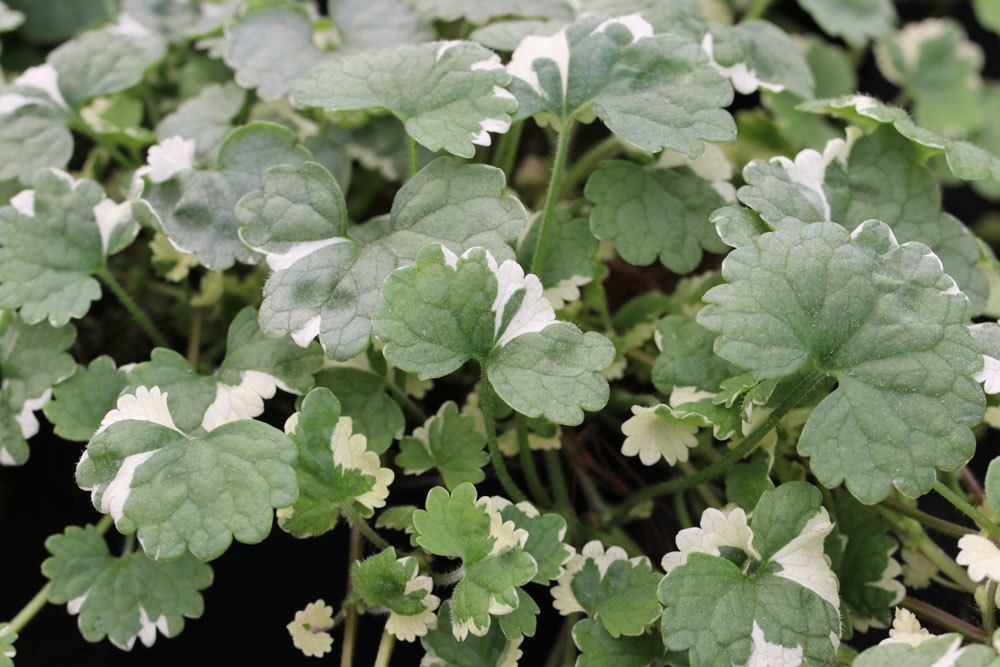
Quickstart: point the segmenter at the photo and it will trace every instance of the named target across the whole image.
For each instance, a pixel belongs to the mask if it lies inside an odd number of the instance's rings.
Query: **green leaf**
[[[368,243],[348,238],[346,204],[340,187],[326,169],[310,162],[297,169],[286,167],[270,170],[264,178],[264,188],[245,197],[238,205],[237,215],[242,222],[241,236],[247,244],[265,254],[273,272],[265,287],[260,326],[269,336],[289,333],[303,346],[317,335],[327,354],[340,361],[352,358],[367,348],[371,331],[371,315],[382,303],[382,284],[394,268],[411,264],[420,249],[428,243],[441,243],[457,254],[479,244],[505,260],[514,255],[508,245],[525,225],[526,213],[518,200],[504,193],[505,181],[502,171],[485,165],[463,165],[442,157],[426,166],[400,189],[395,198],[384,235]]]
[[[891,125],[897,132],[914,143],[924,159],[944,153],[948,166],[954,175],[963,180],[976,180],[988,178],[1000,181],[1000,158],[977,146],[966,141],[950,139],[916,124],[905,110],[886,104],[866,95],[848,95],[842,97],[804,102],[799,108],[803,110],[837,116],[863,128],[873,128],[881,124]]]
[[[901,602],[906,592],[904,586],[897,579],[902,572],[900,564],[892,556],[899,546],[897,541],[889,535],[889,525],[875,509],[862,505],[846,494],[837,494],[835,508],[836,528],[831,537],[840,554],[835,571],[840,582],[840,594],[843,605],[849,612],[852,625],[863,633],[871,627],[888,627],[892,618],[892,609]]]
[[[945,269],[973,301],[975,312],[980,312],[988,294],[987,278],[977,266],[980,254],[975,238],[962,223],[942,210],[941,195],[934,178],[911,143],[889,128],[881,128],[847,146],[836,140],[828,144],[822,156],[813,150],[801,151],[794,161],[778,157],[769,162],[753,161],[743,171],[748,184],[738,191],[738,197],[775,228],[781,229],[810,222],[837,221],[850,230],[868,219],[878,219],[889,225],[900,242],[918,241],[927,244],[941,260]],[[844,163],[841,151],[850,150]]]
[[[174,169],[162,174],[152,170],[146,170],[143,198],[133,206],[133,213],[142,222],[165,234],[178,249],[194,254],[205,267],[214,270],[225,270],[237,262],[253,264],[259,260],[259,256],[241,243],[238,233],[240,223],[234,212],[237,201],[244,195],[260,187],[265,171],[272,166],[282,164],[301,165],[308,157],[308,151],[297,145],[296,136],[289,130],[273,123],[255,122],[236,129],[228,134],[219,149],[218,158],[213,167],[208,169],[194,169],[191,159],[194,149],[193,141],[185,149],[177,145],[172,149],[180,152]]]
[[[37,434],[40,425],[34,413],[49,402],[54,387],[72,375],[75,369],[73,357],[65,352],[73,345],[76,333],[72,326],[53,327],[46,323],[29,325],[11,311],[0,311],[0,411],[0,466],[22,465],[27,461],[29,454],[27,439]]]
[[[288,338],[268,338],[261,333],[257,323],[257,313],[251,306],[241,310],[230,323],[225,357],[213,377],[202,375],[192,368],[185,358],[172,350],[155,348],[149,361],[138,364],[129,372],[126,393],[134,392],[139,386],[158,387],[168,395],[168,404],[175,422],[183,432],[190,433],[199,428],[210,431],[228,422],[256,417],[264,411],[264,400],[272,398],[278,388],[293,394],[304,394],[313,386],[313,376],[323,365],[322,354],[316,345],[303,349]]]
[[[925,639],[916,645],[900,642],[885,643],[870,648],[859,655],[852,664],[858,667],[883,667],[887,665],[907,665],[907,667],[932,667],[943,664],[950,664],[956,667],[995,667],[999,662],[995,651],[989,647],[977,644],[962,647],[962,638],[957,634],[951,633]]]
[[[638,14],[603,20],[596,16],[585,17],[550,36],[525,36],[513,54],[507,70],[513,77],[510,86],[518,101],[516,119],[544,112],[553,116],[564,126],[577,117],[594,113],[617,135],[642,149],[655,152],[667,147],[694,158],[704,151],[704,142],[723,142],[735,139],[735,124],[724,108],[732,102],[732,89],[713,68],[700,46],[688,37],[677,35],[653,35],[653,26]]]
[[[852,494],[867,505],[883,499],[893,486],[913,498],[929,490],[935,478],[935,469],[956,470],[972,456],[975,442],[969,428],[982,420],[985,398],[973,377],[982,369],[982,358],[965,324],[972,311],[969,303],[928,247],[918,243],[897,244],[888,226],[871,220],[850,233],[837,224],[819,223],[762,235],[751,244],[734,250],[724,262],[723,275],[729,283],[710,290],[698,319],[705,326],[720,333],[714,349],[720,356],[751,370],[756,378],[780,378],[812,367],[836,378],[839,387],[816,406],[797,445],[821,483],[832,489],[844,480]]]
[[[58,43],[72,37],[81,27],[102,23],[113,18],[114,6],[108,6],[101,0],[53,0],[49,2],[39,3],[32,0],[8,0],[8,4],[15,9],[20,10],[25,16],[25,22],[20,31],[30,42],[44,44]]]
[[[986,496],[986,500],[991,510],[997,515],[1000,505],[1000,464],[996,458],[989,464],[984,480]]]
[[[0,97],[0,179],[6,180],[16,178],[25,183],[30,182],[39,170],[47,167],[64,168],[73,154],[74,140],[66,126],[68,107],[59,90],[56,70],[50,65],[45,64],[27,69],[4,89]]]
[[[709,508],[702,516],[701,527],[681,530],[676,538],[680,551],[668,553],[662,561],[667,574],[659,585],[659,599],[665,606],[661,629],[667,649],[688,652],[691,662],[712,667],[768,661],[785,664],[833,665],[841,631],[837,581],[823,552],[825,538],[833,527],[822,504],[819,490],[803,482],[790,482],[763,494],[753,513],[753,521],[749,527],[742,509],[723,511]]]
[[[573,625],[572,634],[574,642],[581,653],[576,663],[578,667],[648,667],[662,658],[664,653],[663,641],[654,633],[645,633],[635,637],[624,636],[612,637],[602,624],[589,619],[584,619]]]
[[[876,62],[882,75],[912,97],[915,118],[922,126],[949,136],[964,135],[984,124],[987,118],[981,99],[982,80],[980,74],[984,58],[982,49],[971,40],[957,21],[934,18],[908,24],[894,35],[877,44],[875,50]]]
[[[156,126],[156,137],[160,141],[176,136],[195,141],[197,157],[205,163],[216,163],[219,151],[225,138],[233,129],[232,121],[242,109],[246,96],[244,92],[233,83],[206,85],[197,95],[181,103],[177,110],[164,117]]]
[[[48,169],[39,172],[32,181],[31,188],[11,198],[10,204],[0,209],[0,307],[17,308],[26,322],[33,324],[47,319],[54,327],[64,325],[71,319],[83,317],[89,309],[90,303],[100,297],[101,289],[92,275],[104,268],[108,256],[121,250],[133,240],[138,229],[129,213],[127,204],[117,205],[106,197],[102,186],[89,179],[77,180],[61,170]]]
[[[91,361],[88,367],[78,366],[71,378],[54,387],[51,401],[42,408],[46,417],[53,425],[55,433],[65,440],[85,442],[91,438],[99,427],[102,419],[115,405],[117,398],[127,383],[126,374],[118,368],[111,357],[103,355]]]
[[[346,367],[325,368],[315,376],[316,386],[325,387],[334,393],[340,402],[343,416],[352,418],[356,432],[364,434],[368,439],[368,447],[380,455],[386,452],[393,441],[403,435],[406,424],[401,408],[387,393],[387,382],[385,378],[368,371]]]
[[[443,404],[436,414],[428,418],[422,427],[415,429],[412,435],[401,439],[400,452],[394,461],[408,474],[420,474],[433,467],[439,471],[447,488],[453,489],[464,482],[476,484],[485,478],[482,468],[490,458],[485,451],[485,437],[477,431],[473,417],[459,414],[458,406],[451,400]]]
[[[348,52],[378,51],[392,46],[404,44],[419,44],[433,40],[437,36],[432,22],[406,0],[342,0],[329,8],[330,17],[336,29],[340,51]]]
[[[420,639],[426,653],[423,661],[427,664],[444,667],[504,667],[515,663],[523,655],[519,647],[522,640],[508,641],[498,624],[493,625],[484,636],[470,636],[460,640],[455,637],[453,627],[453,604],[449,600],[442,605],[438,615],[437,626]]]
[[[106,637],[121,650],[131,650],[137,637],[147,648],[154,643],[158,633],[172,638],[183,630],[186,618],[200,618],[205,604],[199,591],[211,585],[213,577],[212,567],[187,554],[170,562],[162,563],[152,560],[141,552],[116,557],[112,556],[104,539],[93,526],[70,526],[62,533],[49,537],[45,545],[51,556],[41,564],[44,575],[50,579],[49,602],[66,605],[71,614],[79,614],[78,625],[85,640],[96,643]]]
[[[598,248],[598,240],[589,232],[586,219],[573,217],[566,209],[559,209],[550,221],[548,240],[539,270],[538,276],[545,288],[544,294],[556,310],[580,298],[580,287],[591,282],[595,273],[595,258]],[[523,266],[531,266],[541,226],[542,215],[534,215],[526,232],[519,234],[517,248],[517,260]]]
[[[18,633],[13,631],[9,623],[0,623],[0,667],[14,667],[13,657],[16,657],[17,652],[14,645],[18,637]]]
[[[775,485],[770,478],[771,463],[766,453],[762,451],[755,454],[746,462],[736,464],[727,471],[725,479],[726,499],[748,512],[753,510],[763,493],[774,489]]]
[[[656,343],[660,351],[652,370],[652,380],[657,389],[664,394],[669,394],[674,387],[694,387],[703,391],[718,391],[722,381],[739,373],[739,368],[715,354],[713,350],[716,335],[697,322],[693,316],[679,315],[670,315],[660,320],[656,328]]]
[[[711,213],[726,203],[711,184],[685,167],[673,168],[644,168],[634,163],[618,160],[607,160],[587,180],[585,195],[593,205],[590,217],[591,232],[599,239],[613,241],[618,254],[632,265],[647,266],[659,258],[662,264],[674,272],[682,274],[692,271],[702,262],[703,251],[722,253],[727,249],[708,220]]]
[[[122,13],[160,34],[171,42],[181,42],[194,37],[199,37],[215,31],[219,28],[234,14],[241,4],[241,0],[223,0],[216,2],[174,3],[164,3],[157,0],[124,0],[122,4]]]
[[[380,467],[379,455],[368,449],[365,436],[353,433],[352,418],[341,416],[340,403],[329,390],[319,387],[310,392],[302,402],[301,410],[286,422],[285,429],[297,449],[298,457],[293,464],[298,482],[299,496],[292,506],[278,510],[279,526],[298,538],[318,536],[332,529],[346,505],[370,518],[373,509],[384,506],[394,474],[390,469]]]
[[[439,598],[430,593],[433,583],[429,576],[418,575],[418,563],[414,557],[397,558],[395,549],[390,547],[362,561],[355,562],[351,569],[351,576],[356,590],[369,608],[388,608],[389,617],[386,623],[386,631],[392,633],[398,640],[413,641],[418,636],[423,637],[436,622],[434,611],[438,607]]]
[[[450,604],[452,633],[462,642],[469,632],[478,637],[486,636],[491,626],[491,616],[509,614],[519,607],[520,588],[532,580],[537,572],[537,565],[533,557],[523,549],[529,535],[526,530],[516,528],[513,522],[503,520],[492,500],[487,497],[477,499],[475,487],[466,482],[450,493],[441,487],[435,487],[428,493],[424,509],[414,513],[413,519],[419,545],[431,554],[462,560],[463,576],[453,590]]]
[[[576,425],[583,420],[583,410],[599,410],[608,400],[608,383],[598,373],[612,363],[615,351],[609,340],[593,332],[584,334],[572,325],[556,321],[552,308],[544,298],[540,281],[511,260],[499,264],[485,249],[473,248],[459,257],[440,245],[430,245],[420,252],[413,267],[397,269],[384,282],[385,305],[373,315],[375,333],[386,343],[382,353],[394,365],[425,379],[445,376],[473,358],[483,367],[497,393],[509,406],[530,417],[544,416],[555,423]]]
[[[296,105],[318,107],[331,111],[380,109],[391,113],[404,123],[410,137],[433,152],[443,150],[461,157],[473,158],[476,145],[490,146],[489,132],[506,132],[517,103],[504,87],[511,81],[496,55],[476,43],[443,41],[411,46],[405,45],[372,53],[350,55],[322,62],[292,84],[290,95]]]
[[[737,92],[748,94],[760,89],[776,92],[787,90],[802,98],[811,99],[814,94],[814,78],[803,53],[792,39],[782,29],[767,21],[751,19],[732,26],[713,26],[712,31],[703,38],[702,47],[716,70],[730,81]]]
[[[418,0],[414,3],[418,10],[425,12],[442,21],[454,21],[463,18],[474,25],[482,25],[493,19],[503,17],[523,17],[571,20],[573,15],[571,5],[561,0],[482,0],[470,3],[463,0]]]
[[[163,59],[166,53],[166,45],[160,37],[140,24],[122,17],[117,24],[99,29],[85,32],[58,47],[48,55],[47,60],[57,72],[60,92],[71,106],[79,107],[84,101],[100,95],[105,95],[127,89],[141,82],[146,70]]]
[[[841,38],[853,48],[858,49],[865,47],[869,41],[886,36],[892,29],[896,21],[896,13],[891,0],[799,0],[800,6],[808,12],[817,23],[828,35]]]
[[[545,584],[559,576],[562,565],[573,555],[573,550],[565,541],[567,526],[565,518],[555,513],[540,513],[536,507],[527,501],[514,504],[500,497],[493,497],[493,501],[504,521],[512,521],[517,528],[527,531],[528,537],[523,549],[537,562],[538,569],[532,581],[541,584]]]
[[[532,637],[536,634],[537,619],[540,609],[531,597],[522,589],[517,589],[519,603],[513,611],[499,617],[499,624],[505,636],[512,641],[524,637]]]
[[[113,517],[120,533],[136,534],[146,553],[159,561],[181,557],[187,550],[204,561],[220,556],[234,539],[248,544],[262,541],[271,530],[272,508],[289,506],[297,496],[295,473],[290,463],[295,457],[294,446],[283,433],[259,421],[243,420],[227,423],[204,435],[186,435],[174,425],[165,395],[157,388],[139,387],[134,394],[121,395],[116,409],[108,413],[77,466],[76,479],[80,488],[91,491],[94,508]]]

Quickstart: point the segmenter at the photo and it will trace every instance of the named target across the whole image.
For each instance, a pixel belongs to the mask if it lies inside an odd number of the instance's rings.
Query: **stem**
[[[187,360],[191,367],[197,369],[200,352],[202,328],[204,317],[204,309],[200,307],[196,307],[192,309],[191,316],[188,340],[187,353]]]
[[[1000,541],[1000,528],[974,507],[962,496],[956,493],[949,487],[938,480],[934,484],[933,489],[957,509],[971,519],[985,532],[995,541]]]
[[[135,302],[109,270],[105,267],[97,271],[96,275],[104,282],[156,346],[160,347],[169,348],[169,344],[142,309]]]
[[[492,387],[484,367],[482,368],[481,383],[481,408],[484,420],[484,426],[492,464],[499,480],[509,498],[515,503],[529,500],[512,478],[507,468],[497,442],[494,412],[494,397]]]
[[[103,137],[89,126],[77,112],[72,112],[67,122],[70,128],[77,131],[91,139],[95,144],[105,150],[118,165],[124,169],[128,170],[135,169],[138,165],[138,163],[130,159],[121,152],[115,145],[110,143]]]
[[[555,501],[555,505],[563,515],[569,517],[572,512],[572,504],[558,451],[553,450],[545,450],[542,454],[550,484],[552,488]]]
[[[627,498],[610,514],[609,521],[618,522],[625,518],[631,509],[642,502],[688,489],[719,477],[734,464],[752,452],[763,438],[778,425],[781,419],[805,396],[809,395],[826,376],[821,373],[813,373],[803,378],[796,388],[768,415],[767,419],[751,432],[734,448],[730,450],[718,460],[694,474],[670,479],[641,489]]]
[[[573,191],[605,160],[616,156],[624,150],[620,140],[612,135],[593,146],[579,157],[567,174],[563,187],[568,191]]]
[[[352,667],[353,655],[357,632],[358,612],[357,606],[353,601],[348,604],[345,615],[342,652],[341,653],[341,667]],[[350,598],[353,591],[353,580],[351,576],[352,564],[361,558],[362,550],[361,532],[358,528],[352,527],[350,538],[347,568],[348,573],[345,598]]]
[[[417,143],[411,136],[407,135],[408,163],[408,169],[407,180],[413,177],[419,169],[419,159]]]
[[[941,571],[963,590],[969,593],[973,593],[977,587],[968,576],[964,568],[960,566],[931,539],[921,525],[914,520],[905,518],[894,513],[883,507],[878,507],[879,511],[888,522],[892,525],[903,540],[915,549],[919,551]]]
[[[888,497],[882,504],[886,507],[900,514],[915,520],[925,526],[943,534],[959,538],[977,532],[972,529],[944,520]]]
[[[996,629],[996,608],[995,601],[997,590],[997,582],[990,580],[986,588],[985,595],[985,599],[981,608],[982,624],[983,630],[986,637],[992,637]]]
[[[722,507],[721,501],[707,484],[701,484],[696,487],[697,492],[705,502],[709,506],[717,509]],[[678,466],[684,474],[691,475],[697,474],[696,468],[688,461],[679,462]]]
[[[397,386],[394,382],[386,381],[384,386],[410,415],[422,423],[427,420],[427,416],[423,409],[418,405],[406,394],[404,390]]]
[[[982,484],[968,466],[964,466],[960,471],[960,478],[967,488],[974,502],[978,504],[985,500],[985,491]]]
[[[747,20],[761,18],[767,13],[773,0],[755,0],[753,4],[749,8],[744,15],[742,20]]]
[[[529,442],[526,418],[521,413],[515,413],[520,459],[529,490],[538,502],[547,507],[552,506],[552,499],[542,483],[529,446]]]
[[[384,630],[382,635],[374,665],[374,667],[388,667],[395,643],[395,636],[386,630]]]
[[[906,596],[902,601],[901,606],[930,621],[944,629],[960,633],[970,640],[981,643],[985,643],[987,639],[978,628],[931,604]]]
[[[493,166],[500,168],[504,173],[506,179],[509,185],[515,163],[523,130],[524,120],[513,123],[507,133],[501,136],[493,157]]]
[[[684,492],[679,491],[674,494],[674,504],[677,517],[682,529],[690,528],[692,525],[690,514],[688,510],[686,501],[684,496]]]
[[[354,508],[349,505],[344,505],[341,511],[346,520],[351,524],[352,530],[360,532],[370,542],[380,549],[385,549],[391,547],[390,543],[386,540],[373,528],[366,521]]]
[[[544,256],[552,231],[552,221],[559,201],[562,187],[563,173],[568,155],[573,121],[571,117],[565,121],[564,126],[558,133],[556,147],[544,210],[541,220],[541,225],[533,256],[530,273],[538,275],[542,266]]]

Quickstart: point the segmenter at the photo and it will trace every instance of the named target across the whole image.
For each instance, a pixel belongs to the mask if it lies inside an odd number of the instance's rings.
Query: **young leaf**
[[[54,387],[73,374],[75,367],[72,356],[65,352],[73,345],[77,332],[69,325],[56,328],[46,323],[29,325],[11,311],[0,311],[0,411],[0,466],[21,465],[27,461],[29,452],[26,440],[37,433],[40,425],[34,413],[49,402]]]
[[[818,223],[758,236],[752,244],[734,250],[723,263],[723,275],[729,283],[709,290],[698,322],[720,334],[714,349],[724,358],[752,370],[756,378],[780,378],[811,367],[837,378],[838,388],[813,411],[797,444],[800,453],[811,458],[812,471],[822,483],[831,488],[846,480],[847,488],[862,502],[872,504],[886,497],[892,485],[913,498],[927,491],[935,480],[935,469],[953,470],[964,464],[974,452],[974,439],[969,429],[980,421],[985,407],[982,390],[973,378],[984,364],[966,324],[972,311],[968,299],[942,270],[941,263],[927,247],[918,243],[898,244],[886,224],[868,220],[851,233],[834,223]]]
[[[525,36],[513,54],[506,70],[513,76],[510,86],[518,101],[516,119],[542,113],[550,114],[563,126],[584,114],[595,113],[613,133],[642,149],[657,152],[666,147],[694,158],[704,151],[704,142],[723,142],[735,139],[735,124],[724,108],[733,101],[732,87],[710,66],[708,57],[692,39],[678,35],[654,35],[654,27],[638,13],[604,20],[596,16],[585,17],[549,36]]]
[[[599,410],[608,400],[608,385],[598,373],[612,363],[615,349],[605,337],[593,332],[584,334],[570,324],[556,321],[552,308],[542,295],[541,283],[533,274],[525,274],[517,263],[509,260],[499,264],[488,251],[475,247],[459,257],[441,245],[430,245],[420,252],[413,267],[395,270],[384,284],[385,305],[372,316],[375,332],[386,344],[383,353],[391,363],[424,379],[445,376],[472,358],[479,362],[499,396],[511,407],[530,417],[544,416],[555,423],[577,425],[583,420],[583,410]]]
[[[556,585],[550,591],[554,599],[554,607],[564,616],[578,611],[585,613],[592,619],[600,622],[605,630],[613,637],[642,635],[645,627],[660,615],[661,608],[657,599],[657,586],[662,576],[653,570],[648,558],[644,557],[629,558],[621,547],[611,547],[606,550],[600,542],[592,541],[584,545],[582,552],[574,555],[564,564]]]
[[[287,338],[279,339],[266,337],[259,330],[256,311],[250,306],[241,310],[232,320],[227,337],[226,355],[214,376],[200,375],[179,353],[163,348],[154,349],[148,362],[139,363],[129,372],[127,394],[140,386],[157,387],[170,397],[168,403],[175,422],[183,432],[189,433],[199,428],[209,431],[229,422],[256,417],[264,411],[264,399],[271,399],[278,389],[300,395],[305,393],[313,386],[313,374],[322,367],[322,354],[316,346],[303,349]]]
[[[84,527],[70,526],[62,533],[49,537],[44,544],[51,555],[42,565],[43,574],[50,579],[49,602],[66,605],[70,614],[79,614],[78,625],[85,640],[96,643],[106,637],[121,650],[131,650],[137,638],[147,647],[152,646],[158,633],[172,638],[183,630],[185,618],[199,618],[205,606],[200,591],[211,585],[213,577],[212,567],[188,554],[166,563],[153,561],[140,551],[118,557],[112,556],[104,539],[92,525]]]
[[[220,146],[213,168],[196,169],[193,162],[194,142],[171,138],[150,150],[148,167],[144,168],[142,199],[133,205],[133,213],[140,221],[165,234],[177,249],[194,254],[205,267],[215,270],[226,270],[236,262],[253,264],[260,257],[242,244],[238,235],[239,223],[234,213],[235,204],[243,195],[260,187],[263,175],[269,167],[282,164],[300,165],[309,157],[309,152],[297,144],[297,139],[290,130],[272,123],[255,122],[231,131]],[[157,149],[163,155],[169,151],[169,162],[163,171],[156,170]]]
[[[368,244],[348,238],[346,207],[342,191],[331,175],[318,164],[309,163],[299,168],[283,167],[268,171],[262,189],[247,196],[238,204],[237,215],[243,224],[239,234],[247,244],[265,254],[273,273],[266,284],[261,312],[261,327],[268,335],[290,334],[302,346],[318,336],[327,354],[340,361],[352,358],[368,347],[372,312],[382,304],[382,284],[394,268],[412,263],[419,250],[428,243],[441,243],[457,254],[479,244],[506,260],[513,255],[508,245],[525,225],[526,213],[518,200],[504,193],[505,183],[502,171],[485,165],[464,165],[442,158],[426,166],[397,193],[387,223],[387,233]]]
[[[655,341],[660,351],[652,370],[652,382],[661,393],[668,394],[676,387],[692,387],[704,391],[718,391],[723,381],[740,373],[738,367],[715,354],[712,348],[717,336],[696,321],[693,315],[670,315],[660,320],[656,326]]]
[[[522,654],[520,648],[523,638],[508,641],[498,624],[494,625],[481,637],[475,635],[457,639],[454,633],[452,601],[445,601],[439,610],[437,625],[420,639],[426,653],[422,664],[438,667],[506,667],[517,664]]]
[[[485,451],[486,439],[475,427],[475,420],[470,416],[460,415],[456,403],[447,400],[435,414],[428,418],[422,427],[415,429],[412,435],[404,438],[400,441],[400,452],[394,461],[408,474],[421,474],[433,467],[439,471],[448,489],[452,489],[465,482],[476,484],[485,478],[482,468],[490,458]]]
[[[292,505],[278,510],[279,525],[282,529],[300,538],[322,535],[334,527],[344,506],[349,506],[369,518],[375,508],[384,506],[394,474],[390,469],[380,467],[379,455],[368,449],[365,437],[352,431],[352,419],[341,416],[340,404],[330,391],[324,388],[317,388],[310,392],[302,402],[301,409],[286,422],[285,429],[297,449],[298,456],[293,465],[298,482],[299,496]]]
[[[561,515],[554,513],[541,514],[535,506],[526,501],[514,504],[502,497],[494,496],[491,501],[499,511],[503,521],[512,521],[517,528],[527,531],[528,536],[523,549],[535,559],[538,569],[532,581],[541,584],[546,584],[560,575],[562,566],[574,553],[574,549],[564,542],[567,528],[566,520]]]
[[[846,43],[856,49],[865,47],[869,41],[886,36],[892,29],[897,17],[892,0],[853,0],[849,2],[842,2],[835,0],[799,0],[799,3],[828,35],[843,38]]]
[[[450,493],[441,487],[436,487],[428,493],[424,509],[414,513],[413,519],[419,545],[431,554],[462,560],[463,576],[453,590],[449,606],[452,632],[456,639],[463,641],[470,632],[477,637],[485,637],[491,628],[491,617],[511,613],[519,606],[519,588],[532,580],[537,572],[537,562],[524,548],[528,535],[527,531],[516,528],[512,521],[504,521],[491,498],[485,497],[477,499],[475,487],[465,482]]]
[[[234,537],[245,544],[262,541],[271,529],[272,508],[289,506],[297,497],[295,473],[290,463],[295,457],[294,446],[283,433],[259,421],[243,420],[227,423],[204,435],[186,435],[175,426],[165,395],[157,388],[139,387],[134,394],[125,394],[118,399],[117,408],[106,415],[97,433],[92,437],[76,469],[76,482],[82,489],[91,491],[94,508],[113,517],[120,533],[135,534],[146,553],[159,561],[179,558],[188,550],[201,560],[210,560],[224,553]]]
[[[346,56],[321,62],[291,85],[290,97],[296,105],[319,107],[329,111],[380,109],[390,112],[403,122],[410,137],[431,151],[444,150],[454,155],[469,158],[473,157],[476,145],[487,146],[491,144],[490,132],[507,132],[517,103],[505,87],[511,81],[496,55],[478,44],[461,41],[441,41],[412,46],[405,45],[372,53]]]
[[[614,242],[617,251],[628,263],[646,267],[659,257],[661,263],[675,273],[683,274],[694,270],[702,261],[703,251],[722,253],[727,249],[708,220],[710,213],[726,203],[711,184],[685,167],[673,168],[644,168],[632,162],[610,160],[602,163],[586,182],[585,195],[591,203],[590,229],[597,238]]]
[[[333,640],[329,632],[334,628],[333,609],[326,604],[324,600],[320,599],[308,604],[304,609],[296,612],[294,618],[286,627],[293,641],[293,645],[307,657],[322,657],[331,651]]]
[[[430,577],[418,574],[418,563],[414,557],[397,558],[395,550],[391,547],[362,561],[355,562],[351,569],[351,574],[357,593],[370,608],[382,607],[389,610],[389,617],[386,623],[386,630],[400,640],[411,642],[426,635],[429,629],[436,624],[435,611],[439,605],[440,599],[431,593],[433,583]]]
[[[626,636],[612,637],[602,624],[590,619],[584,619],[573,625],[572,634],[574,642],[581,653],[576,663],[578,667],[648,667],[662,659],[664,652],[663,641],[654,632],[646,633],[634,637]]]
[[[333,367],[324,369],[315,375],[316,386],[330,389],[339,401],[341,406],[341,415],[352,418],[355,432],[367,436],[369,449],[381,455],[387,451],[393,441],[401,437],[406,425],[405,418],[398,403],[387,394],[387,382],[385,377],[365,370],[347,367]]]
[[[134,239],[139,229],[129,213],[128,204],[116,204],[106,197],[102,186],[89,179],[78,180],[61,170],[47,169],[39,172],[31,182],[31,189],[18,192],[0,212],[0,308],[18,308],[22,318],[30,325],[45,320],[57,327],[86,314],[91,302],[100,298],[101,288],[91,275],[105,268],[107,257],[121,250]]]
[[[841,629],[837,580],[824,553],[824,540],[833,527],[822,504],[819,490],[803,482],[789,482],[763,494],[754,511],[751,527],[741,509],[724,512],[710,508],[702,516],[701,527],[681,530],[676,537],[679,551],[665,554],[662,565],[667,574],[659,585],[659,599],[665,606],[661,628],[665,644],[669,650],[687,650],[692,662],[712,667],[772,661],[781,664],[833,665]]]
[[[103,355],[93,360],[88,367],[78,366],[72,377],[52,389],[52,400],[44,405],[43,411],[47,419],[53,424],[55,433],[65,440],[87,442],[98,429],[103,418],[114,406],[117,398],[128,382],[126,373],[118,368],[111,357]]]

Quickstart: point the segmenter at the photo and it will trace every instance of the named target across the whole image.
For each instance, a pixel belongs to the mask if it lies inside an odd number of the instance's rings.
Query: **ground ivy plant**
[[[8,529],[2,552],[43,552],[39,578],[37,595],[0,605],[0,667],[37,663],[34,619],[50,603],[76,617],[83,641],[150,647],[228,610],[210,587],[234,541],[253,546],[275,533],[296,553],[319,553],[323,564],[283,628],[244,618],[249,657],[283,651],[350,665],[655,667],[1000,666],[1000,466],[989,441],[1000,424],[1000,224],[995,207],[1000,198],[1000,86],[988,78],[1000,26],[997,2],[919,4],[878,0],[340,0],[316,3],[293,0],[8,0],[0,3],[0,493],[44,467],[80,494],[79,525],[54,525],[44,545],[27,545]],[[265,577],[297,562],[261,565]]]

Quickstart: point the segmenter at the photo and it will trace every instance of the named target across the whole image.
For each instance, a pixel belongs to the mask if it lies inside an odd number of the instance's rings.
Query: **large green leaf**
[[[514,52],[507,69],[513,77],[510,86],[518,101],[517,118],[543,113],[550,115],[563,124],[594,112],[616,135],[645,150],[658,151],[666,147],[696,158],[704,151],[704,142],[723,142],[735,139],[735,123],[722,108],[732,103],[732,89],[714,69],[697,43],[679,35],[653,35],[653,26],[637,13],[603,21],[596,16],[585,17],[550,36],[527,36]]]
[[[382,284],[393,268],[410,264],[424,245],[438,242],[457,254],[475,246],[483,246],[503,260],[514,256],[509,245],[525,225],[526,212],[518,200],[505,194],[505,180],[501,170],[484,165],[462,165],[445,157],[429,163],[397,193],[386,224],[386,234],[368,243],[348,238],[346,202],[338,184],[326,169],[315,163],[269,170],[262,189],[247,195],[237,206],[237,215],[243,224],[240,233],[245,243],[265,254],[273,273],[265,286],[261,315],[262,330],[269,335],[289,334],[302,346],[318,336],[327,354],[340,361],[354,357],[369,345],[372,312],[382,304]]]
[[[931,489],[936,469],[953,470],[964,464],[973,454],[975,441],[969,428],[981,420],[984,409],[983,391],[973,378],[983,367],[983,359],[966,325],[972,310],[969,302],[927,246],[917,243],[897,244],[888,225],[868,220],[851,233],[835,223],[815,223],[755,237],[752,243],[732,251],[723,264],[723,275],[729,283],[709,290],[697,321],[720,334],[714,349],[722,357],[752,371],[756,378],[781,378],[800,371],[816,370],[836,378],[838,386],[812,413],[797,444],[800,453],[810,458],[811,470],[823,484],[831,488],[846,480],[847,487],[860,501],[872,504],[885,497],[893,486],[913,498]]]
[[[594,332],[584,333],[571,324],[557,321],[550,304],[543,298],[541,282],[510,259],[500,264],[483,248],[473,248],[459,257],[440,245],[428,246],[418,254],[415,266],[394,271],[384,282],[385,305],[372,317],[376,333],[386,344],[382,353],[393,364],[424,379],[445,376],[473,358],[480,363],[500,397],[514,409],[530,417],[543,416],[560,424],[579,424],[583,418],[583,410],[599,410],[608,399],[607,381],[598,373],[612,363],[615,351],[609,340]]]
[[[158,633],[172,638],[183,630],[186,618],[200,618],[205,604],[200,592],[212,584],[213,568],[188,554],[167,563],[153,561],[140,551],[118,557],[112,556],[104,539],[93,526],[70,526],[62,533],[49,537],[45,545],[51,556],[42,563],[42,572],[50,579],[49,602],[66,605],[71,614],[79,614],[78,624],[83,637],[89,642],[98,642],[106,637],[121,650],[131,650],[137,638],[147,647],[152,646]]]
[[[245,101],[246,94],[233,83],[207,85],[195,96],[185,101],[173,112],[164,117],[156,126],[156,134],[159,142],[176,136],[195,141],[196,154],[203,162],[211,164],[217,161],[219,150],[225,138],[233,129],[232,120],[241,110]]]
[[[243,420],[227,423],[204,435],[186,435],[175,426],[165,395],[157,388],[139,387],[134,394],[120,396],[116,409],[108,413],[77,466],[76,477],[79,487],[91,491],[94,508],[113,517],[117,528],[126,535],[135,533],[148,556],[160,560],[179,558],[187,551],[206,561],[222,555],[234,538],[247,544],[263,540],[270,531],[274,508],[292,505],[298,493],[292,462],[296,448],[282,432],[259,421]]]

